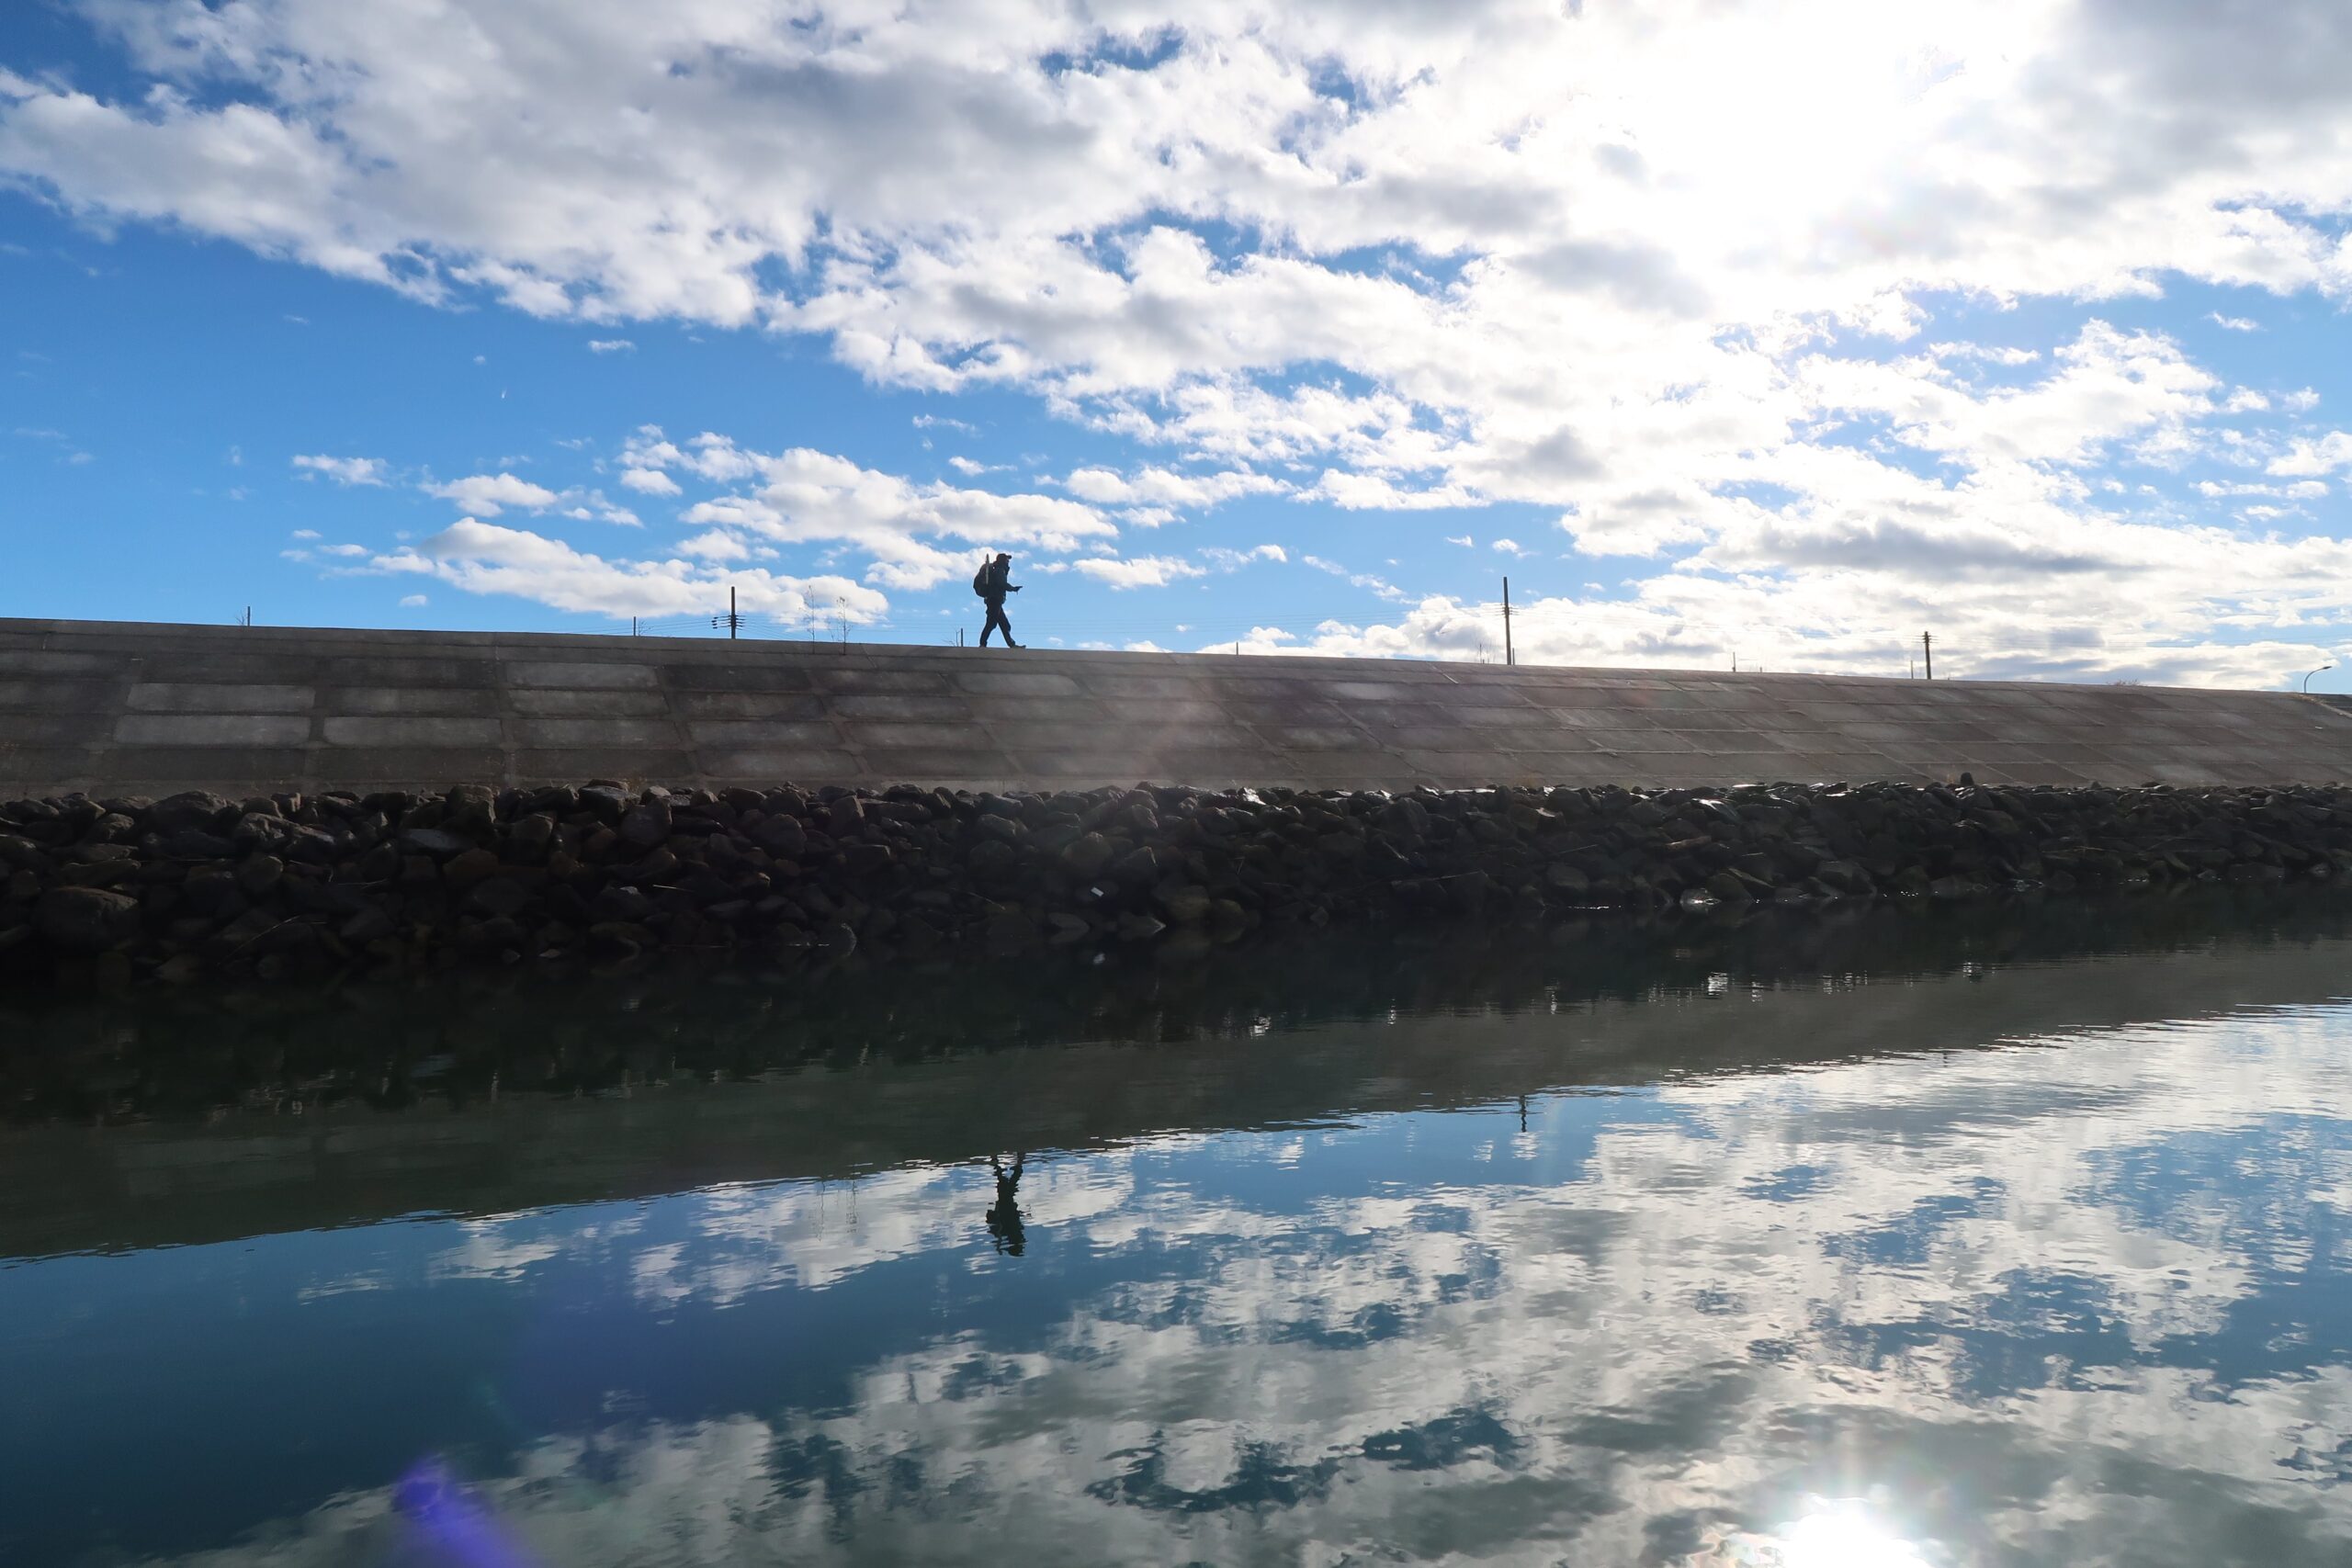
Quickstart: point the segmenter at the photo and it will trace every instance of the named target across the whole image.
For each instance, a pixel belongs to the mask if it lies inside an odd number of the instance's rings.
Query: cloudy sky
[[[2344,487],[2352,482],[2352,11],[2336,0],[1958,0],[1939,6],[1586,0],[19,0],[0,43],[0,614],[428,626],[700,631],[733,585],[761,634],[948,643],[978,620],[968,575],[986,548],[1016,554],[1016,625],[1036,643],[1498,658],[1500,579],[1510,577],[1521,656],[1553,662],[1903,672],[1924,629],[1946,673],[2278,686],[2336,657],[2352,590]]]

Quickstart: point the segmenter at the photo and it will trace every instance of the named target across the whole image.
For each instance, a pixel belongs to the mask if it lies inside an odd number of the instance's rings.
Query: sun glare
[[[1776,1531],[1775,1553],[1766,1560],[1778,1568],[1929,1568],[1926,1559],[1910,1544],[1857,1505],[1839,1503],[1824,1508]]]

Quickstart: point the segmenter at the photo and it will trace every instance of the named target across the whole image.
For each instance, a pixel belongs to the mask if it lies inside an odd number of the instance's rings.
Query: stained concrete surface
[[[2240,784],[2352,781],[2352,711],[2286,693],[1389,661],[573,636],[231,627],[0,619],[0,795],[441,786],[458,781],[523,784],[604,777],[684,785],[907,783],[989,789],[1162,783],[1345,788],[1532,784],[1716,785],[1752,781],[1951,780],[1965,769],[1981,783]]]

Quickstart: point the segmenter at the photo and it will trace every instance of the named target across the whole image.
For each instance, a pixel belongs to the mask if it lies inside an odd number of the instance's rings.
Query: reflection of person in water
[[[996,1201],[985,1216],[993,1244],[1000,1252],[1014,1257],[1022,1256],[1025,1242],[1023,1225],[1017,1201],[1018,1187],[1023,1169],[1025,1155],[1017,1152],[1010,1172],[995,1156],[991,1154],[989,1161],[996,1181]]]

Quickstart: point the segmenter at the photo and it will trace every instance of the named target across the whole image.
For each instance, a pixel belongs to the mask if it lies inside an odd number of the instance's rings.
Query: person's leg
[[[1009,646],[1012,643],[1012,635],[1001,603],[990,603],[988,606],[986,619],[979,641],[979,646],[985,648],[991,631],[1001,629],[1004,642]]]

